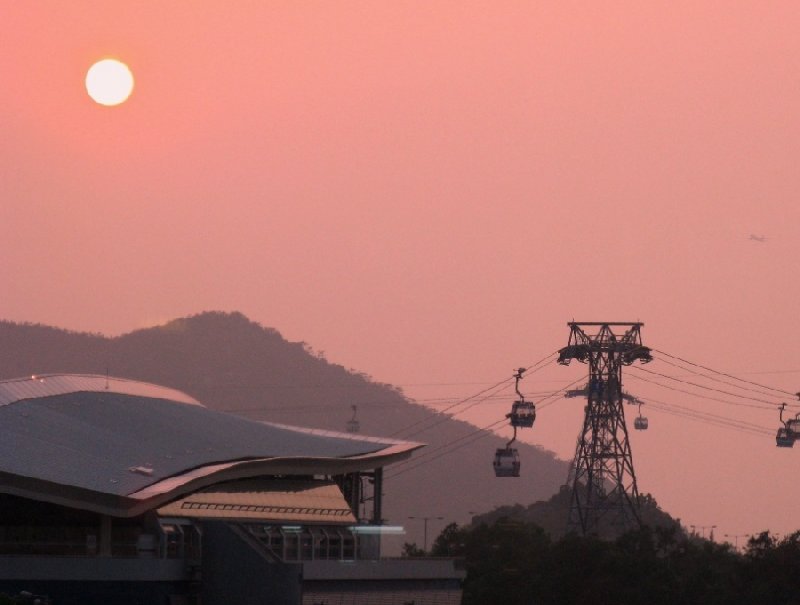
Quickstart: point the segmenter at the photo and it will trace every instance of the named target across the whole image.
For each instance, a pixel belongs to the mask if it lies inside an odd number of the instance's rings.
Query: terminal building
[[[458,605],[464,573],[450,559],[380,559],[383,468],[409,458],[422,444],[253,421],[211,410],[180,391],[141,382],[92,375],[43,375],[0,383],[0,594],[28,593],[47,596],[54,605],[401,605]]]

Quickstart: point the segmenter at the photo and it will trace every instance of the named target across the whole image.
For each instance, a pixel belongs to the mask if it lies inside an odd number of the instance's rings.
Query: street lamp
[[[711,530],[710,535],[710,539],[713,538],[713,530],[717,527],[716,525],[712,525],[696,526],[692,525],[691,528],[693,533],[697,533],[695,531],[695,527],[698,527],[701,531],[701,536],[704,540],[705,538],[705,530],[710,528]]]
[[[423,551],[427,552],[427,533],[428,521],[432,519],[439,520],[443,520],[444,518],[443,516],[427,517],[421,517],[409,516],[408,519],[414,520],[419,519],[423,520],[424,524],[424,544]]]
[[[745,537],[749,535],[747,534],[724,534],[724,537],[728,538],[733,537],[735,541],[735,549],[738,553],[738,538],[741,537]]]

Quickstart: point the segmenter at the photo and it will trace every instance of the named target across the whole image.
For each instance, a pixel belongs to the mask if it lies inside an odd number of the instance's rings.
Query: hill
[[[386,471],[384,516],[389,523],[409,526],[404,540],[422,543],[422,528],[406,517],[445,517],[428,528],[432,538],[450,521],[465,523],[475,513],[518,502],[527,503],[548,498],[557,491],[567,474],[567,464],[540,448],[522,443],[518,445],[523,462],[522,478],[516,479],[495,479],[490,462],[495,448],[505,446],[505,440],[489,434],[472,444],[477,428],[464,422],[438,415],[435,411],[407,400],[398,388],[374,382],[363,373],[334,364],[315,353],[306,343],[286,341],[277,330],[261,326],[238,313],[208,312],[115,337],[73,332],[41,325],[0,322],[0,379],[59,372],[104,374],[152,382],[180,389],[212,408],[249,418],[343,431],[357,404],[361,434],[405,438],[429,444],[416,458],[425,464],[413,463]],[[441,456],[435,449],[450,444],[466,444],[453,454]]]
[[[512,506],[504,505],[472,518],[472,527],[483,524],[492,525],[508,521],[533,524],[541,528],[555,541],[567,535],[567,520],[572,500],[572,490],[563,485],[560,490],[548,499],[532,503],[526,507],[518,504]],[[640,507],[639,513],[642,524],[651,528],[662,528],[683,534],[679,519],[674,519],[667,513],[661,509],[651,494],[642,494],[639,499]],[[600,524],[598,534],[601,539],[617,539],[629,529],[611,524],[606,521]]]

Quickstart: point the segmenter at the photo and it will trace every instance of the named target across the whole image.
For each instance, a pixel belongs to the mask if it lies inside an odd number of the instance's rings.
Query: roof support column
[[[375,525],[382,525],[382,499],[383,477],[383,468],[381,467],[375,469],[374,473],[373,496],[373,515],[371,523]]]
[[[112,537],[112,517],[105,515],[101,515],[100,519],[99,538],[99,556],[104,557],[111,557],[112,555],[111,549]]]

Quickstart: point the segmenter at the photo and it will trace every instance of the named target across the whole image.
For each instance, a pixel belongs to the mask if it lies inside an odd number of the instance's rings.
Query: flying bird
[[[755,241],[762,243],[766,242],[767,240],[768,239],[764,236],[760,236],[752,234],[750,234],[749,239]]]

